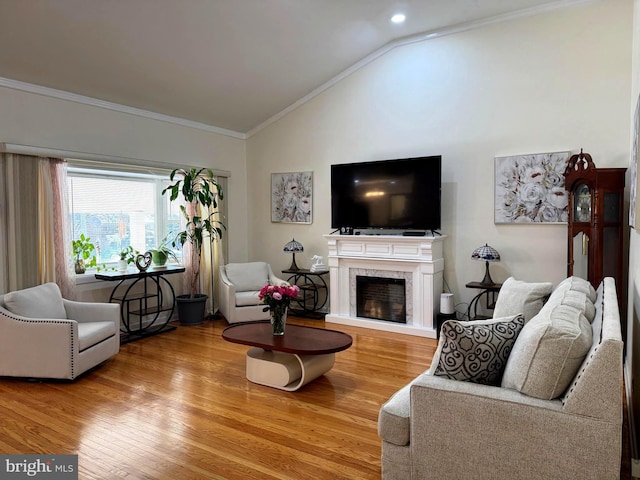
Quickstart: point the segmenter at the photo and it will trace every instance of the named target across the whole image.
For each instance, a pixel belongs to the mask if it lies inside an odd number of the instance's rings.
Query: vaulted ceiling
[[[498,18],[512,18],[584,2],[573,0],[186,0],[0,0],[0,74],[5,86],[21,87],[25,83],[183,119],[242,134],[249,132],[341,75],[383,50],[412,37],[431,33],[444,34]],[[389,21],[395,12],[405,12],[407,20],[398,26]]]

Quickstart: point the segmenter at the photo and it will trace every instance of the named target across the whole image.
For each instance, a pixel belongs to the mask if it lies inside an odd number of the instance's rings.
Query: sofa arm
[[[13,314],[0,308],[0,376],[47,378],[73,378],[72,363],[71,359],[78,354],[78,345],[76,341],[78,333],[77,321],[65,319],[32,319]]]
[[[457,381],[430,375],[421,375],[411,387],[410,398],[410,445],[413,461],[412,467],[415,478],[547,478],[551,479],[564,478],[598,479],[615,478],[619,474],[621,447],[621,432],[616,424],[595,418],[566,413],[560,400],[543,400],[529,397],[508,389]]]
[[[113,321],[118,330],[119,328],[120,306],[114,303],[80,302],[63,299],[63,303],[67,314],[67,318],[74,320],[80,323],[100,321]]]

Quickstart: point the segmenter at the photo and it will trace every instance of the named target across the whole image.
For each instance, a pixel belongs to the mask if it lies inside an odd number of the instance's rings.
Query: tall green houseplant
[[[202,319],[204,316],[204,306],[207,296],[200,293],[200,265],[202,254],[202,249],[204,242],[214,242],[221,239],[225,225],[218,219],[214,218],[219,212],[210,212],[210,208],[217,208],[219,199],[223,199],[222,188],[217,182],[211,170],[203,168],[199,169],[192,168],[190,169],[176,169],[171,172],[170,179],[174,183],[165,188],[162,192],[163,196],[169,191],[171,202],[181,198],[183,202],[179,208],[186,221],[185,229],[178,233],[173,243],[174,247],[178,243],[182,246],[189,244],[191,252],[190,262],[192,270],[189,280],[190,288],[189,300],[202,299]],[[201,323],[201,318],[193,322],[185,321],[181,318],[180,323]]]

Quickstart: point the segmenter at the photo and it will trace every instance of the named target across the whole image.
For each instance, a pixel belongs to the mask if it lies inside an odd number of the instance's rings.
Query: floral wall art
[[[271,222],[293,223],[312,224],[312,172],[296,172],[294,173],[273,173],[271,176]]]
[[[565,188],[564,172],[571,152],[560,152],[499,157],[495,159],[495,224],[514,223],[566,223],[568,219],[568,193]]]

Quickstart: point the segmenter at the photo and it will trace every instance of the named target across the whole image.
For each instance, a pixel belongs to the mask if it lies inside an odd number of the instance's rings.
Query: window
[[[181,214],[177,203],[169,201],[169,197],[160,193],[169,184],[168,175],[149,174],[95,170],[70,166],[68,172],[68,190],[70,217],[73,239],[77,239],[82,234],[90,238],[96,249],[96,259],[99,265],[118,262],[120,250],[130,245],[136,250],[143,252],[156,248],[163,239],[168,239],[169,247],[180,227]],[[180,250],[176,249],[176,255],[180,255]]]

